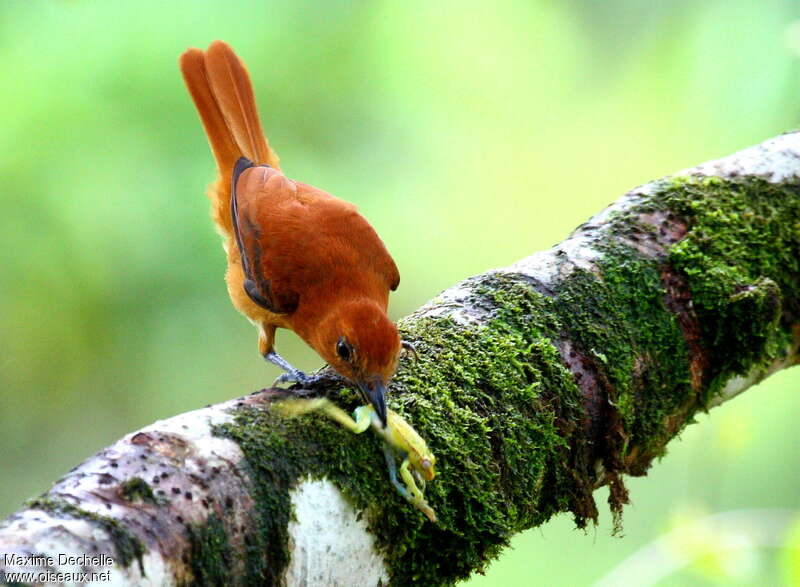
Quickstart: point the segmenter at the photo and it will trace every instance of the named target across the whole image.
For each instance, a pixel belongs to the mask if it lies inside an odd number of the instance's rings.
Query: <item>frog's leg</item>
[[[400,469],[400,474],[405,483],[405,487],[400,483],[397,477],[397,470],[394,452],[389,446],[384,445],[384,452],[386,459],[391,482],[402,496],[426,515],[430,521],[436,522],[437,518],[434,511],[425,500],[422,493],[416,484],[409,468],[409,460],[405,458]]]
[[[406,487],[413,497],[410,501],[416,505],[420,503],[424,503],[424,497],[422,492],[419,488],[411,472],[409,460],[406,458],[403,462],[400,468],[400,473]]]
[[[424,494],[426,487],[426,481],[419,472],[419,471],[415,469],[411,469],[411,473],[412,473],[415,484],[420,490]]]
[[[286,418],[292,418],[307,414],[319,410],[326,410],[326,406],[333,404],[326,398],[305,399],[294,397],[293,397],[272,402],[271,409]]]
[[[370,413],[362,411],[365,406],[355,409],[354,414],[358,420],[354,420],[343,410],[331,402],[326,400],[328,402],[320,408],[330,418],[337,422],[347,429],[356,434],[364,432],[370,426]]]
[[[413,501],[413,500],[407,489],[398,481],[396,463],[394,451],[390,446],[384,444],[383,448],[391,482],[402,496],[409,501]]]
[[[358,434],[363,432],[368,429],[373,420],[373,417],[377,417],[374,408],[370,405],[365,405],[359,407],[354,410],[353,414],[355,418],[354,426],[349,428],[352,432]]]
[[[343,410],[326,398],[303,399],[297,398],[290,398],[273,403],[272,408],[285,417],[295,417],[317,411],[321,411],[327,416],[352,432],[358,434],[364,432],[370,425],[373,412],[371,406],[361,406],[354,411],[355,421]]]
[[[423,494],[416,484],[409,468],[409,460],[405,459],[400,469],[401,476],[406,484],[406,486],[413,496],[413,499],[410,499],[411,503],[416,507],[432,522],[436,522],[437,518],[435,513],[424,498]]]

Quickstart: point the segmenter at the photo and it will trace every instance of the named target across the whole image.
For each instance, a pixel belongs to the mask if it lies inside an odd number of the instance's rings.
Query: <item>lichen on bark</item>
[[[152,489],[149,484],[140,477],[134,477],[125,481],[120,484],[120,495],[125,499],[132,502],[137,501],[157,506],[162,504],[167,500],[158,497],[154,494]]]

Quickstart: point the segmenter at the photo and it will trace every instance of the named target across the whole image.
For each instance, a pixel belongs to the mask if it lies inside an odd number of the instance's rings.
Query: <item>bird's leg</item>
[[[269,325],[262,325],[259,333],[258,346],[260,354],[269,362],[270,362],[287,372],[277,377],[273,383],[273,386],[289,382],[295,382],[307,388],[324,379],[329,378],[316,375],[310,376],[294,367],[274,350],[274,344],[276,327]]]
[[[273,386],[290,382],[298,383],[306,388],[314,385],[322,381],[331,379],[330,375],[319,374],[309,375],[301,371],[293,366],[275,351],[271,350],[264,354],[264,359],[278,366],[286,372],[278,376],[273,382]]]
[[[265,360],[274,364],[285,371],[286,373],[281,374],[275,381],[275,383],[294,382],[304,383],[308,379],[308,375],[293,366],[275,351],[271,349],[263,355]]]

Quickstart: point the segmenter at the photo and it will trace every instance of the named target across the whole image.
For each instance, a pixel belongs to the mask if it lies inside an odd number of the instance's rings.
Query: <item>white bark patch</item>
[[[213,426],[233,421],[233,417],[227,410],[233,407],[238,400],[232,400],[215,406],[184,413],[168,419],[158,421],[142,429],[136,433],[127,435],[121,442],[129,442],[132,437],[139,432],[148,433],[166,432],[181,437],[191,445],[192,454],[195,459],[205,459],[209,465],[223,465],[227,462],[237,462],[243,458],[241,450],[237,444],[231,440],[211,435],[211,430]]]
[[[472,289],[461,283],[442,292],[433,300],[431,304],[426,304],[424,311],[424,315],[432,317],[439,316],[448,316],[460,324],[464,325],[478,321],[463,310],[464,306],[466,300],[474,293]]]
[[[800,132],[791,132],[768,140],[760,144],[743,150],[723,158],[707,162],[696,167],[685,170],[674,175],[694,175],[715,176],[727,179],[733,179],[744,176],[752,176],[759,177],[769,182],[778,183],[800,179]]]
[[[558,280],[566,278],[577,268],[593,273],[597,272],[596,264],[603,254],[592,247],[594,237],[578,233],[567,239],[555,247],[520,260],[512,265],[497,270],[497,272],[512,273],[519,273],[533,278],[547,287],[554,286]]]
[[[469,298],[474,295],[474,290],[464,282],[462,282],[442,292],[435,298],[420,309],[415,315],[415,317],[421,316],[432,317],[447,317],[462,326],[468,326],[471,324],[479,324],[480,320],[466,305]]]
[[[290,493],[296,519],[289,523],[291,560],[285,576],[287,586],[325,585],[334,586],[364,585],[369,586],[388,583],[389,579],[385,563],[377,551],[374,538],[368,531],[366,523],[330,481],[308,479]]]

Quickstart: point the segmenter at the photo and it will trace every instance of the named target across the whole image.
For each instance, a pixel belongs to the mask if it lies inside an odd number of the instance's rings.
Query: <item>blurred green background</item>
[[[206,141],[177,70],[179,52],[221,38],[234,45],[251,70],[266,130],[287,174],[357,203],[378,230],[402,270],[402,285],[392,299],[392,315],[398,318],[464,277],[503,265],[558,242],[573,228],[635,185],[755,143],[798,125],[800,114],[800,8],[796,2],[743,0],[418,2],[43,2],[7,1],[0,6],[0,515],[7,515],[74,465],[131,430],[162,418],[264,387],[278,374],[257,356],[255,329],[232,309],[222,279],[225,262],[203,192],[215,173]],[[647,478],[629,480],[633,504],[625,513],[625,538],[611,538],[609,515],[589,533],[574,531],[567,515],[517,537],[508,551],[474,585],[586,584],[637,568],[626,557],[648,547],[645,568],[665,575],[662,585],[731,583],[741,585],[800,581],[800,455],[796,423],[800,402],[799,370],[782,373],[689,427]],[[321,362],[290,334],[280,332],[278,343],[283,354],[306,369]],[[739,509],[752,510],[752,529],[731,529],[704,516]],[[765,543],[758,532],[776,513],[781,520]],[[654,540],[677,536],[669,549],[653,550]]]

